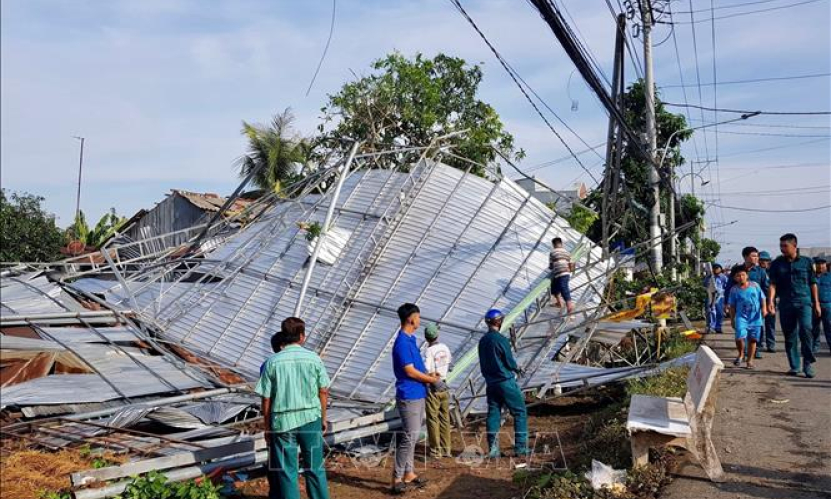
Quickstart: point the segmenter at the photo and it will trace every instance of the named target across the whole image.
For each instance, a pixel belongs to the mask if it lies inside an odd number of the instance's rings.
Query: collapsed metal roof
[[[460,360],[474,352],[484,326],[483,311],[495,307],[538,314],[541,306],[521,303],[547,278],[549,244],[552,237],[560,237],[576,257],[578,270],[573,277],[574,299],[592,313],[599,304],[610,262],[601,259],[600,249],[508,178],[491,181],[433,161],[421,161],[404,172],[381,169],[364,169],[351,174],[345,181],[331,226],[349,233],[348,241],[334,265],[319,265],[313,274],[302,316],[310,333],[306,345],[321,354],[331,378],[333,395],[382,405],[394,397],[394,381],[389,351],[399,327],[395,309],[404,302],[416,302],[422,310],[422,320],[440,324],[443,340]],[[73,285],[80,290],[104,292],[108,299],[123,306],[137,305],[139,317],[159,327],[166,341],[175,342],[255,378],[263,361],[272,353],[269,341],[283,318],[293,315],[309,256],[300,223],[323,222],[332,190],[323,196],[314,194],[278,201],[255,222],[227,240],[186,275],[204,277],[192,283],[184,276],[173,282],[163,274],[130,282],[127,293],[120,285],[104,290],[101,282],[81,280]],[[552,346],[548,338],[525,342],[532,347],[518,355],[523,365],[539,362]],[[466,363],[451,383],[457,390],[479,379],[475,363]],[[576,324],[587,318],[590,312],[572,319]]]

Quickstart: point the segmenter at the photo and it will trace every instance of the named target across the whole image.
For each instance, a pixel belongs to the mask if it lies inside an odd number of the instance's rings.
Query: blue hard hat
[[[762,260],[771,260],[771,258],[770,254],[766,251],[763,251],[759,252],[759,259]]]
[[[717,263],[713,263],[712,266],[714,268],[723,268],[721,264]]]
[[[494,308],[487,311],[485,315],[485,319],[486,321],[490,321],[504,317],[504,315],[501,310],[497,309]]]

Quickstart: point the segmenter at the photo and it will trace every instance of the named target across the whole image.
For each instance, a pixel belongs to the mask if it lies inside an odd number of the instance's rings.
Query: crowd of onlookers
[[[729,317],[735,334],[737,354],[734,364],[738,366],[744,361],[748,368],[753,368],[755,359],[762,358],[763,352],[776,353],[776,319],[778,315],[790,369],[787,374],[796,376],[801,372],[809,379],[816,375],[814,367],[823,331],[827,346],[831,351],[831,274],[823,257],[813,259],[799,255],[797,235],[787,233],[780,238],[780,255],[773,260],[769,253],[750,246],[744,248],[742,252],[743,262],[727,270],[717,263],[712,264],[711,271],[703,282],[708,291],[707,310],[707,331],[721,334],[724,317]]]

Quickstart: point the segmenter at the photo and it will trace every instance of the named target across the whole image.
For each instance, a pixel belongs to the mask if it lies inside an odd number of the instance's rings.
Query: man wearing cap
[[[448,346],[438,340],[439,334],[439,327],[435,324],[430,324],[425,329],[425,339],[428,344],[424,361],[427,372],[441,378],[437,382],[429,385],[426,401],[426,409],[428,437],[428,442],[431,456],[435,458],[451,457],[451,433],[449,403],[450,394],[446,382],[447,375],[452,361],[452,355]]]
[[[775,332],[776,328],[776,320],[775,311],[769,308],[768,313],[763,319],[764,322],[762,334],[760,336],[759,349],[765,348],[768,353],[776,353],[775,343],[776,344]],[[765,296],[769,296],[769,292],[770,276],[769,272],[771,261],[771,256],[766,250],[759,252],[759,265],[765,272],[767,276],[766,285],[763,289]]]
[[[813,349],[814,353],[818,352],[820,345],[820,338],[821,328],[824,332],[826,341],[826,345],[831,351],[831,272],[828,271],[826,258],[820,257],[816,257],[814,260],[817,277],[818,296],[820,305],[820,317],[814,317],[813,330]]]
[[[772,262],[770,270],[770,294],[768,298],[768,310],[772,309],[775,298],[779,296],[779,308],[780,322],[785,339],[785,348],[790,368],[787,375],[797,376],[801,366],[807,379],[815,377],[813,364],[816,360],[813,353],[812,311],[816,316],[821,317],[821,311],[818,295],[817,282],[811,259],[798,255],[797,236],[789,232],[780,237],[780,250],[782,254]]]
[[[707,320],[707,328],[708,332],[721,333],[724,314],[724,304],[725,292],[728,282],[728,278],[722,272],[722,266],[717,263],[712,263],[712,274],[704,278],[704,285],[708,293],[708,298],[707,307],[708,311]]]
[[[501,424],[501,410],[506,407],[514,419],[515,437],[514,451],[516,456],[525,456],[529,454],[527,443],[527,411],[523,395],[516,381],[516,375],[521,373],[513,356],[508,339],[500,333],[504,317],[500,310],[490,309],[484,317],[489,330],[479,342],[478,351],[481,372],[486,382],[486,393],[488,410],[486,423],[489,457],[496,458],[501,455],[497,437]]]

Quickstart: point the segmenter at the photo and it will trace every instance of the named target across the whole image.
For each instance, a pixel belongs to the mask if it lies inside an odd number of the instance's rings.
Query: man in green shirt
[[[780,321],[785,339],[785,348],[790,368],[788,375],[797,375],[800,369],[800,350],[802,355],[802,367],[807,378],[814,378],[815,371],[812,365],[816,360],[813,352],[812,315],[821,316],[816,277],[811,259],[798,255],[796,235],[789,233],[780,237],[780,250],[782,254],[773,261],[769,269],[770,291],[768,298],[768,310],[773,314],[775,298],[779,297],[779,307]]]
[[[265,420],[265,435],[269,450],[269,474],[273,474],[270,480],[269,499],[300,499],[298,483],[298,454],[304,473],[309,499],[328,499],[329,495],[323,455],[324,447],[322,435],[326,430],[326,410],[330,380],[319,356],[301,346],[305,340],[305,324],[300,318],[290,317],[282,322],[280,333],[285,344],[280,352],[271,356],[263,366],[261,376],[255,390],[262,398],[262,410]]]

